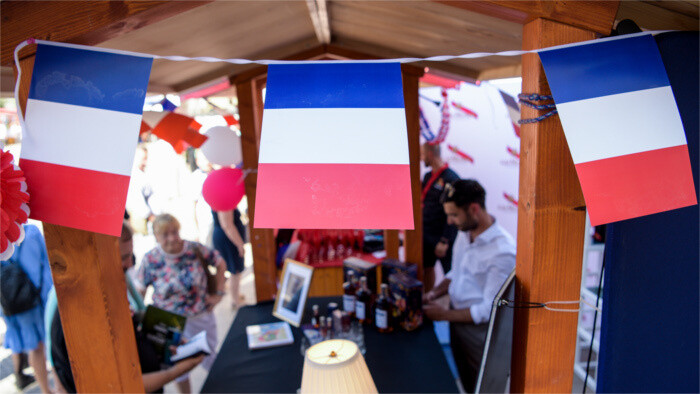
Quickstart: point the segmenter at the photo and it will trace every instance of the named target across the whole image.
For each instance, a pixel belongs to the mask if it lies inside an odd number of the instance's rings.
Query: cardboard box
[[[395,320],[403,328],[407,331],[413,330],[421,326],[423,321],[422,308],[422,304],[423,286],[422,282],[404,273],[396,273],[390,275],[388,279],[390,290],[394,299],[396,313]]]
[[[381,283],[385,283],[389,284],[389,279],[390,275],[397,273],[401,273],[405,274],[410,277],[417,279],[418,268],[416,264],[403,262],[396,259],[389,258],[382,260],[381,267]]]
[[[373,294],[377,294],[378,290],[377,275],[377,265],[373,263],[366,261],[356,257],[347,257],[343,263],[343,282],[348,281],[348,271],[353,270],[358,279],[362,276],[366,276],[368,287]]]

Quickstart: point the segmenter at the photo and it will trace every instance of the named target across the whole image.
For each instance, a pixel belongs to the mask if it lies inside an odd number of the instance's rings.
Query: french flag
[[[413,229],[413,218],[407,132],[400,63],[311,63],[306,64],[270,65],[268,69],[267,90],[262,126],[254,222],[255,228],[388,229]]]
[[[539,54],[556,104],[586,202],[592,226],[609,223],[697,204],[685,133],[668,78],[654,38],[649,34],[562,47],[543,51]]]
[[[141,117],[152,62],[151,58],[84,49],[66,44],[40,44],[37,49],[31,84],[26,109],[26,118],[19,165],[25,174],[30,195],[31,218],[54,224],[116,236],[120,234],[133,159],[141,124]]]

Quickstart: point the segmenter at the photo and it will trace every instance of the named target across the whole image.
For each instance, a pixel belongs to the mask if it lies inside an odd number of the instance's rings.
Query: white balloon
[[[227,167],[236,165],[242,161],[242,154],[240,138],[235,131],[226,126],[214,126],[204,133],[208,138],[200,148],[205,157],[212,163]]]

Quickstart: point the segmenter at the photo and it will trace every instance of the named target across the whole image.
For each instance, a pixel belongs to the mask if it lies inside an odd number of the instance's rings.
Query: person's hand
[[[245,253],[244,246],[241,242],[240,244],[235,244],[236,247],[239,254],[239,256],[243,258]]]
[[[190,357],[182,360],[174,364],[173,368],[177,371],[177,377],[188,372],[201,363],[206,356],[206,355],[202,354],[195,357]]]
[[[210,311],[222,300],[223,296],[218,294],[207,294],[206,298],[205,299],[205,303],[208,311]]]
[[[446,320],[446,315],[447,309],[437,304],[431,303],[423,306],[423,311],[426,317],[434,321]]]
[[[449,245],[445,242],[441,241],[439,242],[438,242],[435,248],[434,253],[437,258],[443,258],[446,256]]]
[[[424,304],[425,304],[432,302],[435,298],[434,293],[432,290],[423,294],[422,300]]]

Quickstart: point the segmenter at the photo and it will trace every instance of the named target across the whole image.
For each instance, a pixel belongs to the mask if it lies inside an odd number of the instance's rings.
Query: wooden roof
[[[327,44],[365,54],[369,57],[419,57],[476,52],[494,52],[522,48],[522,22],[516,15],[508,20],[486,15],[474,10],[473,2],[427,1],[354,1],[308,0],[304,1],[216,1],[200,5],[180,13],[132,30],[97,44],[102,47],[165,55],[210,56],[222,58],[281,59]],[[155,60],[151,74],[149,90],[153,92],[184,92],[245,71],[253,67],[225,63],[179,62]],[[632,18],[644,29],[698,30],[698,1],[621,1],[616,19]],[[418,64],[446,74],[468,79],[487,79],[520,76],[520,57],[489,57],[478,59]],[[13,90],[7,78],[3,78],[2,92]],[[5,66],[2,76],[10,76]]]

